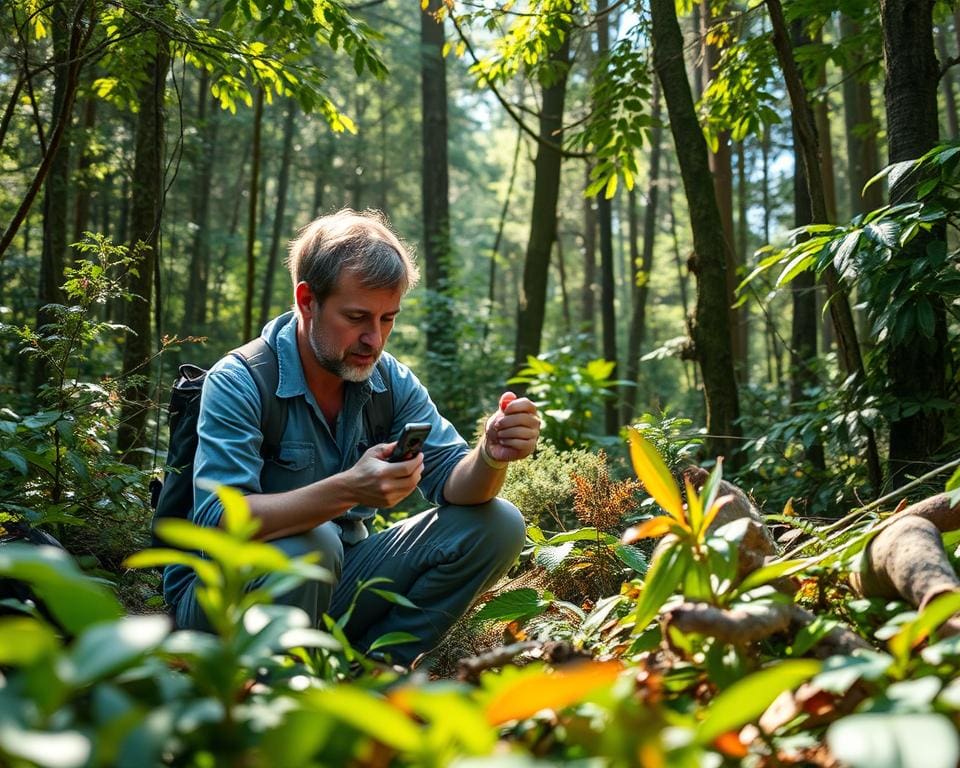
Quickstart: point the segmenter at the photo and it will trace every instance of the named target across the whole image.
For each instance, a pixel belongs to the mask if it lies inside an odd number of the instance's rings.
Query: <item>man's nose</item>
[[[379,349],[382,343],[382,335],[379,328],[375,325],[363,332],[360,338],[361,342],[366,345],[375,349]]]

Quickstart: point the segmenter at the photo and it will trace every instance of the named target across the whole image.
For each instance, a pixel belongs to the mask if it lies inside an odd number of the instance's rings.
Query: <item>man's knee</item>
[[[469,510],[469,516],[473,529],[469,534],[481,548],[507,567],[516,559],[523,547],[526,539],[525,521],[520,511],[511,503],[501,498],[495,498],[486,503],[473,507],[462,507],[461,510]]]
[[[331,571],[335,580],[339,580],[341,572],[344,553],[342,542],[339,535],[339,529],[333,522],[327,522],[304,533],[271,541],[269,543],[279,548],[289,557],[300,557],[312,554],[319,554],[319,564]]]

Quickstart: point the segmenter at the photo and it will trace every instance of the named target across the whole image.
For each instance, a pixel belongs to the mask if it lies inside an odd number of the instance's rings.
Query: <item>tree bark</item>
[[[651,139],[647,190],[643,224],[643,250],[638,264],[636,258],[631,258],[630,282],[632,293],[632,311],[629,329],[625,377],[626,381],[635,384],[638,380],[640,355],[646,330],[646,308],[649,291],[649,282],[653,267],[653,258],[658,208],[662,146],[661,98],[659,84],[655,81],[652,88],[651,116],[654,122]],[[630,424],[634,416],[637,398],[637,387],[627,385],[621,392],[622,407],[621,423]],[[631,253],[636,252],[635,213],[634,197],[631,197],[630,217],[631,223]],[[686,314],[686,290],[682,290],[684,309]]]
[[[597,213],[593,198],[585,198],[583,205],[583,285],[581,295],[581,330],[589,338],[591,346],[595,347],[596,341],[596,271]],[[587,163],[585,167],[585,188],[590,182],[591,164]]]
[[[436,16],[445,8],[441,0],[433,0],[421,14],[421,69],[422,225],[427,295],[426,308],[426,349],[429,368],[444,375],[432,379],[431,386],[443,401],[456,380],[457,352],[457,337],[452,295],[452,260],[450,232],[448,137],[448,100],[445,62],[443,48],[445,40],[443,16]]]
[[[193,234],[189,274],[182,326],[183,335],[204,335],[206,329],[210,263],[210,203],[217,144],[218,120],[218,106],[210,102],[208,73],[204,70],[201,74],[197,86],[197,120],[199,131],[199,151],[195,159],[194,176],[191,192],[191,219],[195,227]],[[213,110],[208,114],[210,105]]]
[[[828,219],[820,161],[816,129],[809,105],[809,101],[794,60],[780,0],[766,0],[773,29],[773,41],[781,67],[789,95],[794,118],[797,138],[802,149],[803,162],[814,223],[827,223]],[[846,291],[835,268],[831,264],[823,270],[822,278],[830,297],[830,310],[836,332],[839,353],[846,373],[855,377],[855,381],[863,382],[865,374],[852,313]],[[873,430],[863,426],[867,444],[867,461],[869,477],[875,492],[879,491],[882,481],[882,474]]]
[[[563,117],[568,69],[569,41],[566,29],[562,29],[563,43],[549,55],[555,68],[553,81],[544,85],[539,123],[540,140],[535,161],[535,174],[530,233],[525,256],[521,294],[518,299],[517,324],[514,363],[516,370],[525,365],[528,356],[537,356],[540,351],[545,312],[548,271],[551,253],[557,230],[557,203],[559,194],[562,157],[559,149],[563,140]]]
[[[716,235],[723,229],[711,178],[706,144],[697,119],[683,58],[683,41],[673,0],[652,0],[651,9],[654,65],[662,87],[690,212],[695,254],[692,261],[697,280],[697,306],[692,329],[694,349],[703,377],[707,419],[708,448],[712,453],[725,455],[733,466],[737,465],[737,440],[741,433],[737,420],[739,416],[739,402],[732,357],[727,268],[730,259],[726,239]]]
[[[884,49],[885,89],[889,163],[918,158],[937,143],[939,134],[937,100],[939,67],[934,50],[932,17],[934,0],[881,0],[880,7]],[[928,406],[933,401],[945,399],[949,364],[947,353],[946,311],[942,299],[934,294],[926,294],[934,313],[934,336],[929,340],[916,333],[890,345],[887,368],[891,391],[901,410],[890,422],[889,472],[895,487],[941,450],[944,434],[942,412]],[[903,252],[906,259],[922,256],[933,241],[946,239],[943,229],[915,237]],[[890,201],[894,204],[913,199],[917,178],[912,173],[890,188]],[[920,409],[912,413],[909,409],[918,405]]]
[[[295,135],[297,110],[295,99],[287,99],[287,108],[284,121],[280,167],[278,173],[276,194],[277,198],[264,281],[264,285],[260,310],[260,326],[265,325],[270,318],[278,256],[281,242],[284,237],[285,222],[293,144]]]
[[[952,70],[948,70],[943,73],[941,80],[945,103],[945,115],[947,124],[948,136],[955,139],[960,135],[960,126],[958,120],[956,94],[954,88],[954,79]],[[946,33],[942,26],[936,32],[937,51],[941,62],[945,62],[949,57],[946,41]]]
[[[242,339],[247,340],[252,337],[253,306],[255,289],[258,199],[260,188],[260,174],[262,158],[262,149],[261,145],[264,90],[261,85],[256,92],[253,121],[251,175],[249,187],[246,252],[246,272]]]
[[[147,380],[130,389],[121,412],[121,422],[118,431],[118,449],[129,464],[142,465],[143,454],[132,449],[143,446],[147,411],[151,405],[149,380],[151,353],[150,322],[158,239],[161,218],[164,186],[163,164],[166,78],[169,62],[168,39],[156,31],[149,31],[143,37],[145,61],[142,82],[138,89],[139,114],[137,119],[135,160],[132,180],[131,231],[131,250],[140,256],[136,274],[132,275],[130,289],[138,298],[131,302],[127,311],[127,324],[130,328],[124,348],[123,378],[138,375],[146,376]]]

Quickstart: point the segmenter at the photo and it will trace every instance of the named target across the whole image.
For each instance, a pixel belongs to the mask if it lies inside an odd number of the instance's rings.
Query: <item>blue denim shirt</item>
[[[223,509],[216,494],[196,486],[198,478],[227,485],[246,493],[274,493],[296,489],[346,470],[356,463],[368,441],[364,435],[362,410],[372,391],[391,390],[395,412],[389,440],[395,440],[407,422],[430,422],[433,427],[423,446],[424,468],[419,487],[425,498],[438,505],[444,504],[443,489],[451,472],[470,448],[449,422],[441,416],[418,377],[389,354],[383,353],[388,382],[384,382],[378,369],[363,383],[346,382],[343,406],[332,431],[305,381],[296,340],[296,314],[289,311],[267,324],[261,334],[277,353],[279,368],[277,396],[287,400],[287,419],[276,460],[262,459],[261,404],[257,388],[245,364],[232,354],[221,359],[209,370],[202,390],[194,471],[194,508],[189,519],[199,525],[217,527]],[[188,566],[174,565],[165,568],[163,584],[167,605],[175,606],[195,575]],[[353,507],[341,521],[346,543],[355,543],[367,534],[360,521],[376,513],[368,507]]]

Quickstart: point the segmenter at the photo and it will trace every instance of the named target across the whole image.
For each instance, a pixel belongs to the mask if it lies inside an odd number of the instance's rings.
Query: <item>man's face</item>
[[[354,274],[346,273],[340,277],[336,288],[318,308],[316,300],[311,303],[312,315],[309,324],[309,343],[318,364],[327,371],[347,381],[360,382],[369,379],[393,328],[395,317],[400,312],[401,289],[371,289],[362,287]]]

